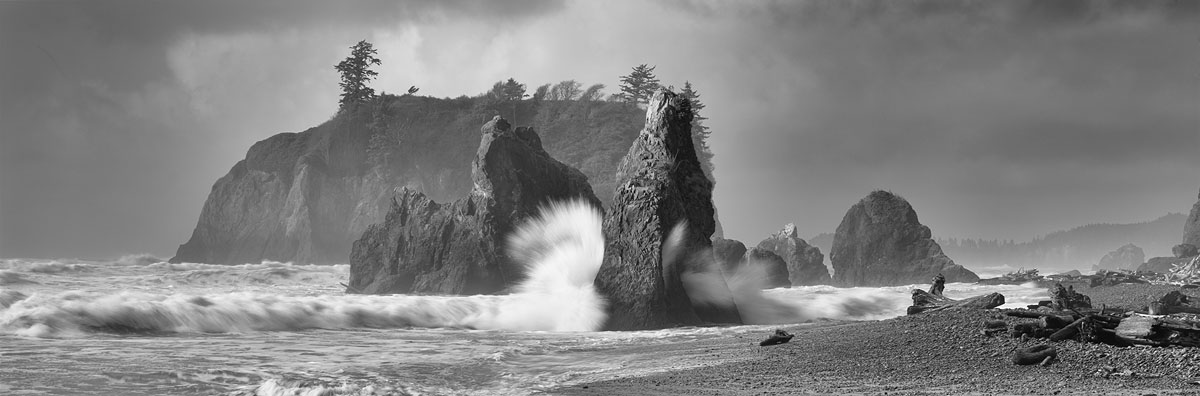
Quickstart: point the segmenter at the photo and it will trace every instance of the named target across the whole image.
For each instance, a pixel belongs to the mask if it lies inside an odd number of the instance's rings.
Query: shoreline
[[[843,322],[775,326],[796,335],[790,343],[760,348],[758,342],[770,335],[766,332],[737,334],[725,339],[699,341],[688,346],[704,352],[694,358],[707,361],[695,368],[670,369],[649,375],[633,376],[561,386],[541,393],[559,395],[599,395],[622,394],[666,395],[838,394],[1200,394],[1200,348],[1118,347],[1102,344],[1012,338],[1006,333],[989,338],[980,332],[984,320],[1002,320],[1011,325],[1032,320],[1008,316],[999,310],[942,311],[875,321]],[[1174,286],[1118,285],[1078,290],[1092,298],[1093,305],[1130,310],[1179,287]],[[1050,343],[1058,349],[1058,359],[1047,365],[1018,366],[1011,361],[1015,349]],[[1188,289],[1185,294],[1198,294]]]

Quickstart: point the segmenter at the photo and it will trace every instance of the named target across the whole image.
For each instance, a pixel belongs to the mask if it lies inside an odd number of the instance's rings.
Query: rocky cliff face
[[[980,280],[976,274],[957,264],[943,253],[939,245],[931,239],[931,232],[929,228],[919,223],[916,212],[906,200],[889,192],[875,191],[851,207],[836,230],[830,257],[835,273],[833,279],[836,284],[847,286],[889,286],[928,283],[932,277],[940,273],[946,277],[947,282],[974,282]]]
[[[745,253],[743,261],[747,265],[758,265],[763,269],[764,281],[763,288],[790,288],[792,284],[789,278],[789,272],[788,263],[781,257],[772,251],[767,249],[755,247],[749,250]]]
[[[671,92],[660,91],[649,101],[645,126],[618,167],[615,195],[604,222],[604,232],[607,243],[604,262],[596,278],[597,289],[609,302],[609,318],[606,328],[616,330],[659,328],[713,322],[740,323],[740,318],[732,307],[732,297],[718,272],[714,278],[724,290],[708,290],[718,294],[717,299],[729,302],[722,307],[693,308],[694,295],[690,296],[683,279],[693,273],[714,273],[710,257],[698,257],[695,253],[709,253],[710,237],[714,230],[714,215],[711,197],[712,185],[700,168],[690,135],[692,114],[689,101]],[[686,231],[680,236],[676,252],[663,249],[672,229],[682,222]]]
[[[1190,244],[1194,246],[1200,246],[1200,194],[1198,194],[1198,201],[1194,205],[1186,222],[1184,228],[1183,244]]]
[[[467,197],[449,204],[438,204],[419,192],[405,189],[394,201],[383,223],[370,226],[354,244],[350,257],[351,271],[350,286],[353,291],[375,294],[403,293],[408,294],[483,294],[500,292],[522,278],[522,269],[504,255],[505,239],[517,224],[536,213],[539,205],[552,201],[581,198],[600,206],[583,173],[554,159],[543,149],[538,135],[529,128],[511,128],[507,121],[498,117],[482,127],[482,139],[472,166],[473,189]]]
[[[827,285],[831,283],[831,277],[824,263],[824,256],[819,249],[810,245],[799,236],[795,225],[789,223],[780,231],[772,235],[758,244],[758,248],[769,250],[782,257],[786,264],[791,285],[798,286],[821,285]]]
[[[1120,269],[1135,270],[1145,262],[1145,256],[1143,250],[1138,246],[1131,244],[1127,244],[1105,255],[1094,268],[1096,270],[1116,270]]]
[[[444,203],[464,196],[473,188],[471,162],[479,142],[478,126],[495,114],[474,98],[447,99],[387,95],[304,132],[278,134],[253,145],[245,157],[213,185],[193,234],[171,261],[231,264],[255,263],[267,260],[301,263],[347,263],[352,243],[371,225],[383,221],[397,192],[403,187]],[[543,139],[547,152],[593,177],[606,187],[597,191],[603,202],[611,198],[616,165],[637,134],[644,115],[618,103],[567,101],[539,105],[523,100],[520,114],[547,126]]]

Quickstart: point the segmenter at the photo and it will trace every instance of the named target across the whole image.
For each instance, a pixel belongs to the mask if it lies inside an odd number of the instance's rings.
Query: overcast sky
[[[791,221],[807,236],[833,231],[848,208],[873,189],[888,189],[907,198],[936,236],[1026,240],[1049,232],[1095,222],[1137,222],[1191,209],[1200,184],[1200,2],[946,1],[694,2],[577,1],[412,1],[395,4],[391,1],[4,1],[0,2],[0,257],[62,257],[105,258],[144,251],[168,258],[189,237],[210,188],[257,141],[279,132],[302,131],[332,117],[339,94],[334,66],[357,40],[373,41],[383,62],[375,89],[398,93],[414,84],[425,94],[440,97],[478,94],[508,76],[533,86],[569,79],[615,87],[633,65],[651,63],[664,84],[692,82],[702,95],[716,157],[716,203],[728,236],[753,244]]]

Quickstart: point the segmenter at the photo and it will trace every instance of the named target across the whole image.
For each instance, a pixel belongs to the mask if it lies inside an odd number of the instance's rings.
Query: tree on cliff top
[[[619,87],[622,92],[621,97],[627,102],[635,104],[644,103],[648,103],[649,100],[660,86],[659,81],[653,73],[656,66],[648,66],[644,63],[633,68],[630,74],[625,76],[620,76],[622,84]]]
[[[363,40],[351,47],[351,55],[336,65],[335,69],[341,74],[340,86],[343,92],[339,104],[339,111],[343,111],[365,102],[374,97],[374,90],[365,84],[379,74],[370,69],[370,65],[380,65],[381,61],[375,57],[376,51],[370,43]]]
[[[706,106],[699,100],[700,94],[694,90],[690,81],[687,81],[679,94],[690,101],[693,114],[693,119],[691,124],[692,138],[701,167],[705,174],[710,180],[715,182],[715,178],[713,174],[713,164],[712,160],[714,156],[707,142],[711,134],[709,127],[705,126],[702,122],[708,118],[701,116],[700,111]]]

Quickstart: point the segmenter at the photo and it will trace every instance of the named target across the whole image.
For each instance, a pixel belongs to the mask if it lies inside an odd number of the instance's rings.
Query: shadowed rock
[[[519,265],[510,261],[503,252],[507,235],[526,218],[536,214],[539,206],[550,201],[581,197],[599,207],[599,203],[582,173],[553,159],[542,148],[538,135],[528,128],[511,129],[507,121],[498,117],[482,127],[482,140],[472,165],[473,188],[467,197],[449,204],[437,204],[421,193],[405,189],[394,200],[384,222],[370,226],[354,244],[351,254],[350,290],[371,294],[407,293],[474,294],[497,293],[519,281],[523,275]]]
[[[700,168],[690,134],[692,115],[689,101],[675,94],[662,89],[648,103],[646,124],[618,168],[617,185],[612,205],[605,218],[604,229],[607,244],[604,262],[596,278],[597,289],[609,302],[607,329],[622,330],[660,328],[709,322],[740,323],[732,297],[712,259],[710,237],[714,231],[714,214],[711,197],[712,184]],[[682,223],[687,229],[679,237],[677,252],[664,248],[671,230]],[[684,284],[687,277],[703,280],[707,286],[701,299],[699,289],[693,288],[691,297]]]
[[[819,249],[810,245],[799,237],[796,226],[789,223],[780,231],[759,243],[758,248],[770,250],[782,258],[786,263],[791,285],[797,286],[820,285],[826,285],[831,283],[831,277],[827,268],[824,264],[824,256]]]
[[[783,258],[770,250],[756,247],[751,249],[746,252],[744,260],[745,265],[761,265],[765,276],[763,287],[770,288],[791,287],[788,265]]]
[[[719,238],[712,239],[712,246],[714,258],[722,271],[728,274],[732,274],[738,267],[742,261],[747,250],[746,246],[741,242],[736,240]]]
[[[916,212],[906,200],[887,191],[874,191],[851,207],[836,230],[834,242],[830,257],[835,272],[833,282],[845,286],[892,286],[924,283],[939,273],[943,274],[948,282],[974,282],[980,280],[976,274],[957,264],[943,253],[939,245],[931,239],[931,230],[919,222]]]

